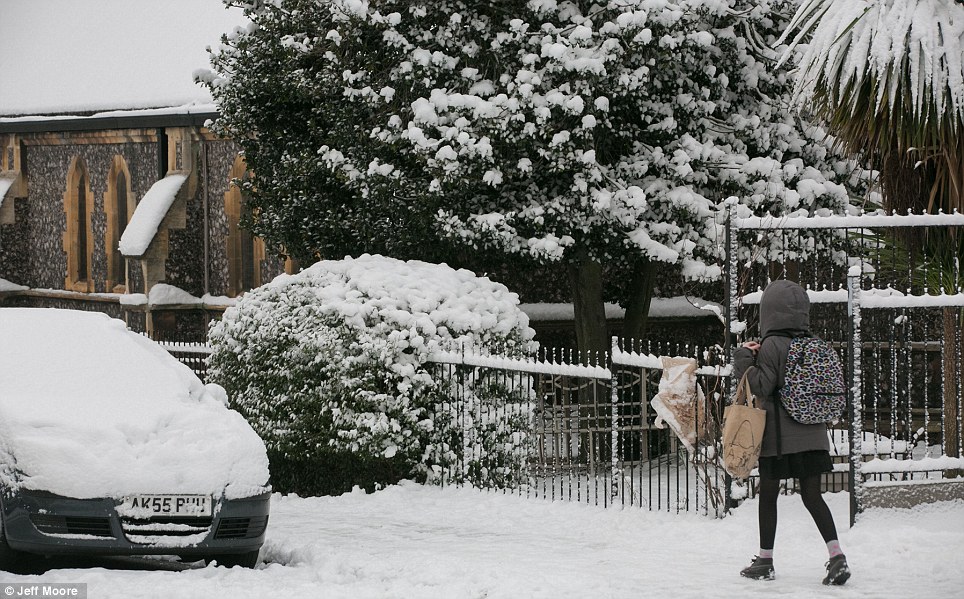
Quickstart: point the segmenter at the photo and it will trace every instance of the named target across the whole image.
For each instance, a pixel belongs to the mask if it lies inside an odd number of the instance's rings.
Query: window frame
[[[126,260],[117,248],[120,238],[129,222],[136,206],[136,202],[132,192],[130,171],[126,161],[121,155],[115,155],[112,160],[107,180],[107,188],[104,205],[106,216],[105,247],[107,266],[105,287],[108,292],[121,293],[126,293],[128,288]],[[120,175],[125,177],[126,217],[127,222],[121,228],[118,219],[119,196],[117,182]],[[115,261],[119,258],[124,264],[124,280],[114,280],[116,266]]]
[[[81,157],[75,157],[71,162],[68,172],[66,190],[64,194],[64,208],[66,221],[64,235],[64,250],[66,254],[66,266],[65,289],[80,292],[94,292],[92,273],[93,269],[94,243],[93,226],[94,198],[90,185],[91,181],[88,168]],[[79,191],[82,184],[84,192],[85,225],[80,227],[79,218],[80,196]],[[82,270],[80,260],[80,233],[84,235],[84,251],[86,262],[86,268]]]
[[[244,289],[243,278],[244,256],[240,224],[241,214],[245,199],[240,187],[235,184],[235,180],[244,179],[249,173],[243,157],[239,156],[235,160],[229,175],[229,186],[224,195],[224,212],[227,223],[227,234],[225,238],[225,246],[227,261],[227,296],[236,297],[249,289]],[[266,255],[266,247],[263,239],[252,234],[252,250],[249,258],[252,264],[253,273],[253,287],[259,287],[262,283],[261,269]]]

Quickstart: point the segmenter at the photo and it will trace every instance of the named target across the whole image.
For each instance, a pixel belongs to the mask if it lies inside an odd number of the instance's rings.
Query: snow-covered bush
[[[390,463],[398,476],[413,476],[430,481],[454,478],[481,486],[512,486],[529,444],[531,386],[510,386],[479,371],[429,362],[429,356],[468,347],[515,357],[525,356],[535,349],[527,317],[518,307],[518,297],[499,284],[449,266],[366,255],[359,258],[319,262],[297,275],[277,277],[272,283],[246,293],[211,329],[210,378],[226,387],[235,408],[247,417],[274,455],[301,460],[317,455],[339,454],[359,458],[366,463]]]

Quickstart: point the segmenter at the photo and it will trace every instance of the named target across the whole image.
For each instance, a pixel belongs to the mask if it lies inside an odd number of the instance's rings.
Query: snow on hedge
[[[430,355],[461,346],[497,350],[510,357],[528,356],[536,349],[527,316],[519,309],[517,296],[500,284],[448,266],[365,255],[359,258],[320,262],[296,275],[282,275],[267,285],[244,294],[210,330],[212,352],[209,375],[227,388],[236,408],[246,415],[271,449],[286,455],[309,456],[318,451],[351,452],[372,459],[402,460],[415,474],[431,481],[452,475],[481,485],[508,485],[527,449],[531,389],[491,380],[479,371],[464,366],[465,377],[458,382],[440,375],[446,368],[427,363]],[[470,417],[458,417],[460,401]]]

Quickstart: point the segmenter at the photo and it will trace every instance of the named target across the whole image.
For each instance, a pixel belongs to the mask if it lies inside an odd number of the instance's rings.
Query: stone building
[[[205,125],[217,116],[207,91],[193,82],[192,72],[207,65],[206,45],[217,44],[221,34],[243,23],[240,11],[225,9],[219,0],[176,0],[169,2],[102,0],[94,11],[89,3],[63,3],[56,15],[30,0],[13,0],[0,6],[0,305],[66,307],[103,311],[126,320],[132,328],[167,337],[196,336],[242,291],[268,281],[286,267],[281,255],[238,227],[244,199],[231,181],[247,171],[235,143],[214,137]],[[105,13],[112,16],[110,33],[90,35]]]
[[[202,339],[207,323],[221,314],[243,290],[260,285],[288,268],[279,248],[270,248],[238,227],[244,200],[230,180],[244,176],[246,170],[235,143],[215,137],[205,125],[218,116],[209,93],[193,81],[193,72],[210,64],[206,47],[218,45],[221,35],[245,24],[240,9],[226,10],[220,0],[99,0],[85,3],[72,0],[1,0],[0,5],[0,306],[49,306],[104,311],[158,337],[191,340]],[[537,303],[566,300],[566,289],[555,294],[554,278],[526,274],[499,278],[522,296],[527,311],[540,340],[553,346],[574,343],[571,306]],[[651,312],[654,335],[669,331],[669,338],[705,339],[709,328],[721,335],[721,325],[706,311],[655,308]],[[612,331],[618,334],[622,314],[607,312]]]

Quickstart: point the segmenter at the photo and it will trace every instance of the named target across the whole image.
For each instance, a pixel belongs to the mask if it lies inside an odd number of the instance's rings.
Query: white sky
[[[0,115],[37,114],[176,106],[191,103],[211,103],[208,92],[193,82],[192,71],[209,66],[206,45],[218,46],[221,34],[244,22],[240,9],[226,10],[219,0],[0,0]]]

